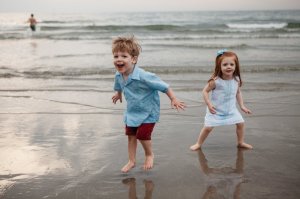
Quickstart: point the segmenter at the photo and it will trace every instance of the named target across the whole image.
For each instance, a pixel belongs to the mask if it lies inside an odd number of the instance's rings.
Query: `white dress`
[[[211,114],[208,108],[207,107],[204,125],[207,127],[212,127],[224,125],[230,125],[244,122],[244,120],[242,116],[238,110],[236,106],[236,95],[238,90],[239,82],[234,79],[228,80],[224,80],[220,78],[216,78],[215,81],[215,88],[216,89],[212,90],[211,97],[211,101],[216,110],[216,114]]]

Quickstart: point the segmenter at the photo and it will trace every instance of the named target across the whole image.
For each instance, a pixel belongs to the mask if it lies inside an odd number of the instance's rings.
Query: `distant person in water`
[[[36,31],[36,26],[37,22],[35,18],[34,19],[34,14],[31,14],[31,16],[28,20],[27,22],[30,24],[30,27],[32,31]]]

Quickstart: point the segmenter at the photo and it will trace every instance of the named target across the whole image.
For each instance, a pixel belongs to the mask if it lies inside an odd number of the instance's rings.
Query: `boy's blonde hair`
[[[142,50],[140,45],[138,43],[134,36],[129,36],[131,37],[117,37],[117,38],[113,40],[112,45],[112,53],[121,52],[125,52],[129,53],[132,57],[138,57],[141,51]]]

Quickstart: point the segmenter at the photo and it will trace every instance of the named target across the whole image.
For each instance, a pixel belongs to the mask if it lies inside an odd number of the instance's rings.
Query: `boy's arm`
[[[240,88],[239,86],[237,93],[236,98],[239,105],[242,111],[248,114],[251,114],[251,110],[250,110],[244,106],[242,95]]]
[[[114,104],[116,104],[116,103],[119,99],[121,104],[122,102],[122,91],[117,91],[113,97],[112,98]]]
[[[208,107],[209,111],[213,114],[217,113],[216,112],[216,109],[215,108],[209,99],[209,92],[215,88],[215,82],[216,81],[212,80],[210,81],[209,81],[202,91],[203,98],[205,102]]]
[[[179,109],[185,110],[183,109],[186,107],[184,102],[178,100],[175,95],[172,89],[169,87],[166,93],[166,94],[169,98],[171,101],[171,105],[172,109],[174,106],[179,112]]]
[[[117,76],[116,75],[114,85],[114,89],[116,92],[112,98],[114,104],[116,104],[116,103],[119,99],[121,104],[122,102],[122,90],[121,86],[117,80]]]

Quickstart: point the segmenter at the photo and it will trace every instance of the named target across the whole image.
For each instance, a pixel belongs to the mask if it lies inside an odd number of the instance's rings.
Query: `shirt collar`
[[[131,79],[140,80],[139,69],[139,68],[136,64],[134,68],[134,69],[131,75]]]
[[[133,72],[129,75],[128,79],[131,79],[140,80],[140,78],[139,67],[136,65],[135,64]],[[117,76],[122,76],[121,73],[120,74],[117,70],[116,73]]]

